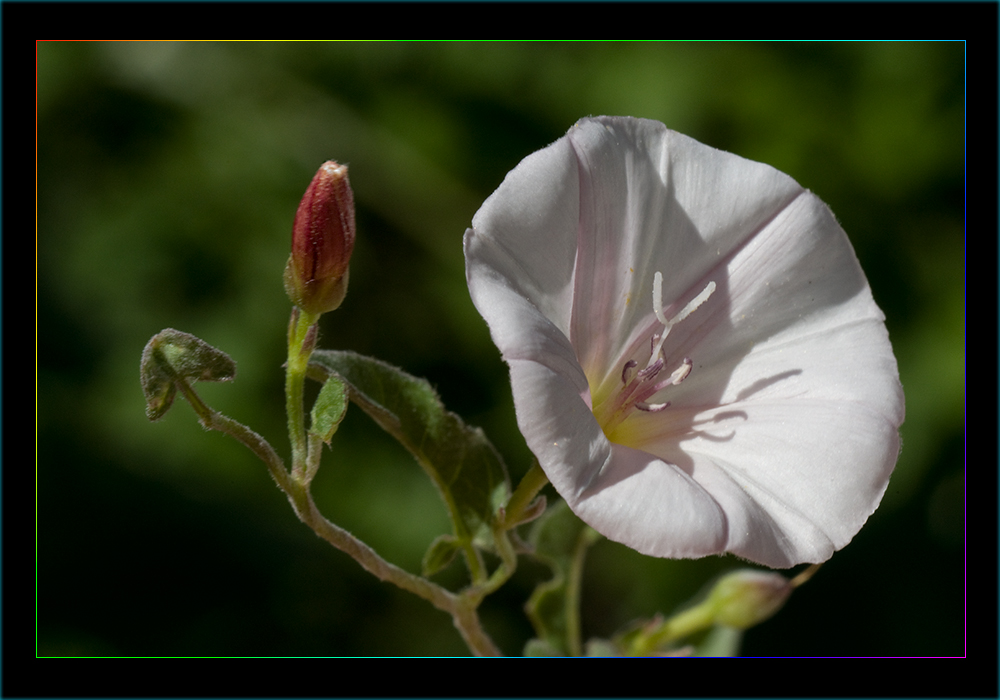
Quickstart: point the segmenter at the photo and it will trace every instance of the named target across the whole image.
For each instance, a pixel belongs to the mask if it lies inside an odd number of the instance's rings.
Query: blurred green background
[[[205,401],[266,435],[286,458],[282,363],[289,306],[281,284],[295,208],[318,165],[328,158],[348,163],[358,208],[358,238],[345,305],[323,319],[321,345],[374,355],[431,380],[450,408],[484,429],[504,455],[516,483],[530,458],[516,427],[506,370],[465,287],[461,237],[478,207],[522,158],[558,138],[583,115],[616,114],[654,118],[707,144],[776,166],[825,199],[848,233],[884,312],[908,402],[902,454],[882,505],[851,545],[834,556],[776,617],[747,633],[743,653],[758,655],[964,655],[964,46],[960,43],[38,43],[37,650],[40,655],[447,655],[468,653],[448,618],[428,603],[374,579],[299,523],[264,468],[241,444],[200,428],[189,405],[180,401],[160,424],[146,421],[138,373],[140,353],[148,338],[166,326],[190,332],[231,354],[240,369],[235,384],[198,386]],[[340,429],[314,487],[322,510],[396,563],[414,572],[428,543],[449,526],[440,499],[415,463],[356,409]],[[593,549],[584,575],[584,636],[607,636],[629,620],[674,610],[714,575],[740,564],[728,557],[679,562],[649,559],[604,541]],[[483,605],[485,624],[505,653],[517,655],[532,632],[521,607],[545,570],[526,561],[513,580]],[[461,581],[457,564],[438,579],[454,588]]]

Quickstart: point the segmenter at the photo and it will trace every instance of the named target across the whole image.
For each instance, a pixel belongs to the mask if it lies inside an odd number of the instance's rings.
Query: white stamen
[[[666,326],[668,322],[663,312],[662,295],[662,288],[663,276],[658,270],[654,275],[653,290],[653,310],[659,322]]]
[[[635,403],[635,407],[640,410],[646,412],[658,412],[663,410],[670,406],[670,401],[658,404],[650,404],[640,401]]]

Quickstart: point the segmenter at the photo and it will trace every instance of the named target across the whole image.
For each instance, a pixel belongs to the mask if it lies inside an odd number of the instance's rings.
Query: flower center
[[[593,406],[594,414],[609,440],[616,442],[616,429],[636,410],[647,413],[658,413],[670,406],[670,402],[652,402],[655,396],[669,387],[678,385],[691,373],[693,362],[688,356],[667,376],[663,376],[665,361],[662,350],[664,342],[672,328],[687,317],[708,300],[716,288],[715,282],[710,282],[701,292],[670,319],[665,317],[662,299],[663,275],[656,271],[653,286],[653,307],[657,320],[664,327],[661,331],[652,335],[650,341],[650,356],[644,368],[637,370],[638,362],[633,359],[626,361],[621,370],[621,387]]]

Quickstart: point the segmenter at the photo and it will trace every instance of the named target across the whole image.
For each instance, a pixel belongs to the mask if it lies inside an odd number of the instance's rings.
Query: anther
[[[621,378],[624,385],[628,384],[630,380],[629,375],[629,370],[637,366],[637,361],[633,360],[628,360],[623,367]]]
[[[648,401],[664,390],[682,383],[692,371],[693,363],[690,357],[685,357],[668,377],[658,379],[658,375],[664,370],[666,361],[662,351],[664,342],[672,327],[687,317],[708,300],[716,288],[715,282],[709,282],[703,290],[670,319],[666,318],[662,302],[663,286],[663,275],[657,271],[654,276],[653,294],[654,310],[657,319],[663,326],[661,332],[653,334],[650,340],[650,357],[644,368],[639,369],[638,361],[630,359],[623,364],[620,375],[623,386],[612,399],[601,402],[600,406],[595,406],[595,413],[606,432],[614,429],[634,410],[655,414],[671,406],[671,402],[653,403]]]
[[[691,372],[693,364],[690,358],[685,357],[683,361],[680,367],[679,367],[671,374],[670,381],[671,385],[679,385]]]
[[[657,358],[655,362],[653,362],[645,368],[638,371],[638,376],[640,380],[644,381],[653,377],[661,371],[664,365],[662,358]]]

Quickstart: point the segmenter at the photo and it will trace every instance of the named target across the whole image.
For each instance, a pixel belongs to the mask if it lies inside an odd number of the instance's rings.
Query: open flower
[[[521,162],[479,210],[464,238],[470,294],[509,367],[519,428],[552,484],[579,517],[606,536],[651,556],[691,558],[726,552],[775,568],[825,560],[850,541],[879,504],[898,454],[904,399],[884,321],[847,237],[826,205],[787,176],[770,167],[715,150],[649,120],[605,117],[581,120],[564,137]]]

